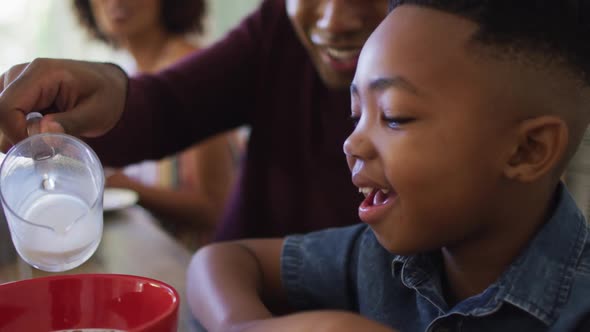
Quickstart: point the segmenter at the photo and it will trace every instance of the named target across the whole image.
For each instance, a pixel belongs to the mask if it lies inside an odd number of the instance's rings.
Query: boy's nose
[[[353,159],[368,160],[372,159],[376,157],[376,151],[368,136],[365,134],[361,128],[357,127],[349,137],[345,141],[343,145],[343,150],[346,155],[348,160]]]
[[[339,33],[354,32],[363,29],[363,20],[361,16],[361,13],[350,0],[325,0],[324,6],[320,8],[321,12],[319,18],[316,24],[317,28],[323,31],[331,33]]]

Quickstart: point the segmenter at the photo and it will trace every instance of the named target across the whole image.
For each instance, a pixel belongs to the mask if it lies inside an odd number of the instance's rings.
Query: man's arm
[[[26,137],[25,117],[28,112],[39,111],[44,114],[58,112],[44,117],[41,123],[41,132],[62,132],[83,137],[97,153],[103,163],[109,166],[121,166],[147,159],[158,159],[177,152],[205,138],[248,122],[250,114],[255,108],[254,84],[259,66],[260,41],[267,37],[274,29],[274,18],[282,8],[279,1],[264,1],[261,7],[224,38],[210,47],[184,59],[157,75],[141,75],[129,79],[116,65],[59,59],[36,59],[32,63],[14,66],[0,77],[0,126],[3,136],[0,140],[0,148],[5,151],[13,144]]]
[[[116,127],[105,135],[96,139],[86,140],[97,153],[104,164],[116,167],[146,159],[156,160],[184,149],[199,141],[230,129],[251,123],[251,116],[256,110],[260,95],[256,94],[258,76],[263,66],[260,62],[267,58],[261,55],[264,49],[261,45],[272,40],[276,22],[274,18],[282,12],[281,1],[263,1],[261,6],[224,37],[210,46],[192,54],[155,75],[142,74],[130,78],[125,111]]]

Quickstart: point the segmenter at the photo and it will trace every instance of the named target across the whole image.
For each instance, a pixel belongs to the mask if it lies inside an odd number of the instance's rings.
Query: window
[[[0,44],[3,48],[0,52],[0,72],[4,72],[14,64],[28,62],[37,57],[67,58],[100,61],[111,61],[129,68],[132,62],[131,58],[123,52],[113,50],[101,43],[90,39],[85,32],[78,24],[71,7],[71,0],[4,0],[0,12]],[[259,4],[262,0],[209,0],[209,16],[207,22],[207,36],[203,39],[207,43],[221,36],[230,28],[236,24]]]

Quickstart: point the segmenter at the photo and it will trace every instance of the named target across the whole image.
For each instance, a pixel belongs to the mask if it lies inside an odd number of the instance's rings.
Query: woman
[[[139,193],[139,203],[165,220],[165,226],[193,250],[205,240],[202,235],[212,230],[221,213],[237,174],[237,162],[241,149],[241,140],[238,132],[234,131],[216,136],[175,156],[156,162],[148,161],[128,167],[109,176],[106,182],[107,186],[131,189]],[[190,53],[197,51],[198,47],[186,37],[191,32],[202,33],[205,8],[205,0],[74,0],[74,7],[81,23],[93,37],[126,51],[134,58],[137,73],[152,73],[162,70]]]

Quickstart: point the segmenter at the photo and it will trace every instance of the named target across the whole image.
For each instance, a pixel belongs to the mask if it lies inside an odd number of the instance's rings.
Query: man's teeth
[[[345,50],[330,48],[326,48],[326,52],[332,57],[338,59],[348,59],[353,58],[359,55],[360,51],[361,50],[355,49],[349,50]]]
[[[368,187],[359,187],[359,192],[362,193],[365,197],[372,193],[375,189],[376,188]],[[388,189],[378,189],[385,195],[389,194],[390,190]]]

